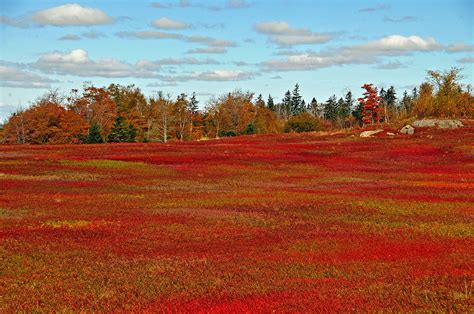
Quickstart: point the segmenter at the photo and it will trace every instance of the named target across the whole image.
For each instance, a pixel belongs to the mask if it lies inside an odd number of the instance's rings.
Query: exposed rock
[[[433,127],[440,128],[456,128],[463,127],[463,125],[461,121],[457,120],[453,120],[449,119],[445,120],[437,119],[425,119],[421,120],[413,121],[412,125],[415,127],[430,127],[435,128]]]
[[[410,125],[407,125],[403,127],[400,131],[400,133],[408,135],[410,135],[414,134],[415,129],[414,128],[414,127]]]
[[[395,134],[391,132],[390,132],[385,133],[389,136],[395,136]]]
[[[374,135],[384,131],[385,130],[379,129],[375,130],[365,131],[361,133],[360,132],[360,137],[372,137]]]

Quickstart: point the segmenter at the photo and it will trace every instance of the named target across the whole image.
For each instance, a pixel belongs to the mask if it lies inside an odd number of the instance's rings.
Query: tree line
[[[427,80],[410,92],[405,91],[399,98],[394,86],[379,91],[371,84],[363,84],[364,96],[356,100],[349,89],[339,98],[334,94],[322,103],[313,98],[307,103],[303,98],[298,84],[286,92],[280,102],[276,103],[271,95],[265,100],[261,94],[256,97],[253,92],[237,90],[209,100],[201,111],[195,92],[191,95],[181,94],[174,98],[162,92],[147,98],[137,86],[112,84],[106,87],[96,87],[86,83],[81,90],[74,89],[67,95],[60,94],[57,90],[48,92],[28,108],[18,110],[9,116],[3,127],[4,142],[24,144],[70,143],[139,142],[160,142],[192,140],[249,134],[266,134],[286,132],[305,132],[338,128],[350,128],[379,123],[391,123],[412,117],[457,117],[474,118],[474,98],[471,85],[465,86],[459,83],[461,77],[459,69],[453,68],[446,71],[428,71]]]

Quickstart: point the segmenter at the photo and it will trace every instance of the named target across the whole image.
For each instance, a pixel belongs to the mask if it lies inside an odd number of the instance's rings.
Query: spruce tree
[[[292,99],[290,91],[288,90],[285,94],[283,99],[282,101],[282,105],[285,117],[288,118],[291,112],[291,109]]]
[[[261,108],[265,107],[265,101],[264,101],[262,96],[260,93],[256,101],[256,106]]]
[[[274,101],[271,95],[269,95],[268,98],[267,102],[267,106],[270,110],[275,111],[275,106]]]
[[[320,117],[321,115],[320,109],[317,101],[315,97],[314,96],[308,106],[308,110],[312,115],[316,117]]]
[[[198,105],[199,101],[196,98],[196,94],[194,91],[192,95],[188,104],[189,111],[194,115],[196,115],[199,109]]]
[[[299,86],[299,84],[296,84],[293,90],[291,97],[290,110],[290,114],[292,115],[296,115],[304,111],[304,107],[302,107],[302,97],[300,93]]]
[[[351,91],[348,91],[344,97],[344,99],[341,98],[339,102],[338,109],[338,114],[340,118],[345,119],[349,117],[350,116],[354,100],[352,97],[352,95]]]
[[[125,120],[122,116],[118,116],[115,121],[114,125],[109,135],[108,136],[108,142],[133,142],[135,141],[136,133],[136,128],[131,123],[127,124]]]
[[[324,113],[324,117],[326,120],[335,121],[337,118],[337,99],[335,95],[333,95],[325,102],[323,111]]]
[[[89,129],[88,134],[85,140],[85,143],[90,144],[102,143],[103,142],[101,132],[100,127],[97,123],[93,123],[91,127]]]

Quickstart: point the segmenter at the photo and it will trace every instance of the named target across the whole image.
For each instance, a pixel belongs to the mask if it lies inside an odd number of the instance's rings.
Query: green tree
[[[267,102],[267,105],[268,109],[273,110],[271,111],[275,111],[275,106],[274,101],[271,95],[269,94]]]
[[[325,102],[323,112],[324,119],[329,120],[335,122],[338,116],[337,99],[335,95],[333,95]]]
[[[292,103],[292,99],[290,91],[288,90],[285,94],[281,104],[281,113],[282,116],[287,119],[289,117],[291,110]]]
[[[93,123],[91,127],[89,128],[87,138],[86,136],[85,143],[90,144],[103,143],[100,126],[96,123]]]
[[[290,114],[291,116],[296,115],[305,111],[305,110],[302,98],[300,91],[299,84],[296,84],[292,92],[290,104]]]
[[[136,128],[131,123],[127,123],[124,117],[118,116],[115,120],[115,122],[109,135],[108,136],[108,142],[134,142],[136,135]]]
[[[265,106],[265,102],[261,94],[259,94],[259,95],[255,103],[255,105],[260,108],[266,107]]]

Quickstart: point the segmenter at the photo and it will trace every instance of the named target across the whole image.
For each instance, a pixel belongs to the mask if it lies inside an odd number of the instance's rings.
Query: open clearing
[[[468,312],[474,308],[474,128],[463,128],[458,130],[428,131],[409,137],[359,139],[339,136],[327,137],[312,134],[245,137],[209,141],[162,144],[135,144],[36,146],[0,146],[0,311],[24,310],[61,311],[165,310],[226,312],[231,311],[346,311],[411,310]]]

